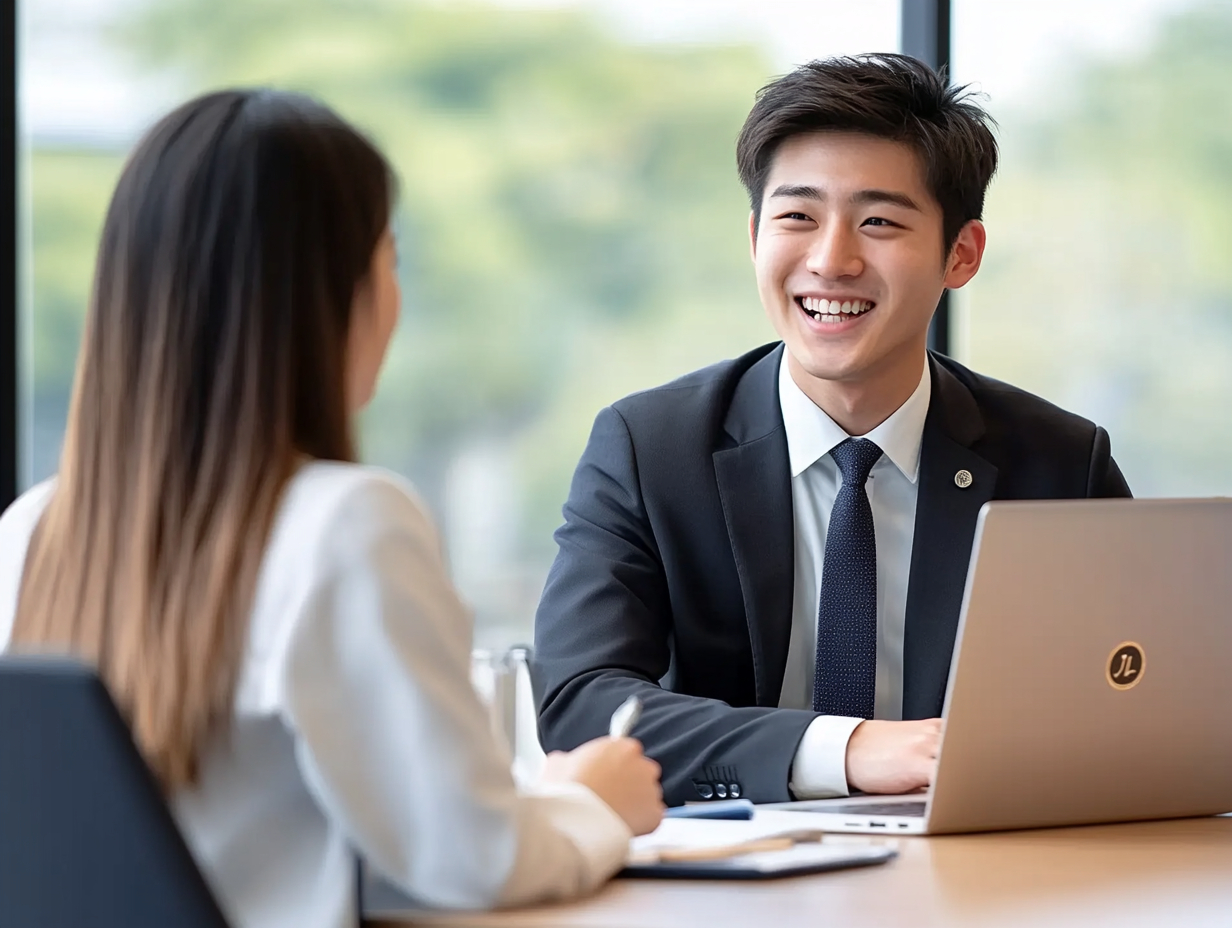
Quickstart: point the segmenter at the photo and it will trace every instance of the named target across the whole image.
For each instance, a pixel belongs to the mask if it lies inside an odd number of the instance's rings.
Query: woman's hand
[[[652,832],[661,821],[665,810],[660,780],[661,769],[658,763],[644,755],[641,743],[635,739],[602,737],[586,743],[570,752],[553,752],[547,756],[541,777],[544,782],[577,782],[589,788],[624,820],[635,836]]]

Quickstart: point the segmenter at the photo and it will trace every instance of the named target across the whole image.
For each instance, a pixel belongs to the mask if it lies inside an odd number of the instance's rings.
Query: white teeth
[[[828,319],[840,319],[844,315],[857,315],[865,312],[872,308],[872,302],[860,300],[852,301],[831,301],[821,298],[805,297],[800,300],[803,308],[807,311],[821,316]]]

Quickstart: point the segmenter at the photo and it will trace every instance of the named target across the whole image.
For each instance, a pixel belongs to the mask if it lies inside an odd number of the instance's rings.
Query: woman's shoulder
[[[379,556],[378,551],[389,539],[409,540],[417,550],[439,553],[439,543],[433,521],[409,481],[381,468],[343,462],[313,461],[302,466],[289,481],[270,530],[262,570],[262,585],[281,602],[298,597],[317,584]]]
[[[283,655],[319,591],[345,574],[378,566],[387,570],[391,565],[381,564],[377,546],[384,537],[410,535],[437,549],[434,525],[411,485],[404,478],[379,468],[344,462],[313,461],[302,465],[287,484],[268,536],[251,611],[246,664],[237,693],[238,712],[272,710],[281,698],[278,682]]]
[[[30,541],[54,490],[55,479],[43,482],[28,490],[8,507],[0,517],[0,652],[6,646],[17,601]]]
[[[274,534],[312,544],[318,550],[332,548],[335,541],[392,530],[433,531],[427,509],[411,484],[399,475],[377,467],[343,462],[313,461],[302,466],[291,479],[284,493],[274,528]]]
[[[23,547],[27,544],[49,501],[57,481],[53,477],[36,485],[25,492],[6,509],[0,517],[0,550],[6,550],[9,543],[20,541]]]

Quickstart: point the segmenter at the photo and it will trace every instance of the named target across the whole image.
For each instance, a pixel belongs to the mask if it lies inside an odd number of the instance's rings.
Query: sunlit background
[[[402,180],[396,219],[404,294],[403,318],[377,398],[363,422],[364,459],[403,472],[418,485],[443,527],[454,576],[476,613],[478,643],[496,648],[527,639],[570,475],[597,409],[616,398],[773,339],[756,297],[745,240],[747,205],[734,171],[733,142],[758,87],[796,64],[821,55],[897,50],[899,0],[609,0],[589,3],[461,2],[406,0],[20,0],[24,19],[20,102],[26,142],[27,259],[24,480],[28,484],[54,473],[101,218],[126,150],[159,113],[196,92],[227,85],[267,84],[317,93],[372,134],[389,153]],[[1232,3],[1165,0],[954,0],[954,78],[977,84],[1001,127],[1003,162],[988,201],[989,248],[983,271],[956,299],[956,355],[976,368],[1025,387],[1107,426],[1119,461],[1138,495],[1227,495],[1232,485]]]

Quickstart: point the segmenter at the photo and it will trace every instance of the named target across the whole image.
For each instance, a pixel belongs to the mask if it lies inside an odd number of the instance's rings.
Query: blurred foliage
[[[393,161],[401,186],[396,218],[404,299],[402,317],[376,398],[364,417],[364,456],[412,476],[450,532],[450,464],[477,447],[510,476],[502,486],[515,498],[512,548],[487,559],[489,589],[467,588],[482,627],[503,621],[525,629],[553,548],[551,537],[572,471],[597,408],[625,394],[771,339],[750,271],[746,228],[747,202],[735,176],[734,141],[755,92],[770,76],[769,65],[753,46],[635,46],[612,35],[590,12],[518,10],[391,0],[159,0],[134,6],[108,35],[150,79],[181,88],[184,97],[223,86],[269,85],[315,93],[373,136]],[[37,477],[51,471],[101,214],[118,164],[113,153],[34,153],[36,399]]]
[[[117,155],[50,150],[36,153],[32,209],[34,216],[32,251],[35,255],[33,288],[38,300],[38,337],[33,343],[32,364],[41,385],[65,394],[71,383],[78,350],[82,312],[91,286],[94,261],[103,216],[122,163]]]
[[[32,215],[31,263],[34,323],[29,356],[33,377],[32,472],[37,480],[55,471],[77,356],[83,318],[92,282],[94,260],[102,219],[123,160],[115,153],[50,149],[32,153],[30,203]]]
[[[990,237],[985,266],[968,288],[971,363],[1097,420],[1111,431],[1114,450],[1137,494],[1229,494],[1232,488],[1232,237],[1232,8],[1227,3],[1197,6],[1163,22],[1146,50],[1132,57],[1082,62],[1034,93],[1029,109],[996,114],[1004,127],[1002,168],[990,191],[987,214]]]
[[[647,330],[688,302],[704,301],[720,312],[757,316],[757,301],[746,263],[743,222],[746,207],[734,174],[733,140],[768,67],[752,48],[638,48],[609,36],[588,13],[514,10],[382,0],[158,0],[117,29],[117,37],[147,66],[176,74],[187,88],[266,84],[316,93],[373,134],[391,157],[400,176],[401,199],[397,223],[404,271],[404,318],[379,400],[368,417],[367,453],[428,480],[462,441],[476,432],[512,435],[527,427],[579,373],[576,351],[596,330]],[[699,335],[709,348],[727,352],[740,344],[717,333]]]
[[[493,466],[508,469],[517,511],[513,562],[488,591],[469,589],[483,625],[505,621],[524,634],[552,549],[551,532],[590,422],[601,404],[773,338],[757,300],[746,244],[747,205],[734,173],[734,138],[770,65],[754,47],[636,45],[615,37],[592,14],[391,0],[149,0],[116,23],[110,37],[149,77],[192,93],[227,85],[271,85],[315,93],[372,134],[392,158],[402,185],[397,215],[405,309],[378,395],[364,420],[365,457],[411,475],[437,509],[443,505],[450,463],[474,447],[493,448]],[[967,357],[977,368],[1025,386],[1108,426],[1118,458],[1138,493],[1228,493],[1232,476],[1232,175],[1232,7],[1198,6],[1164,23],[1141,55],[1077,62],[1015,109],[991,107],[1003,126],[1003,167],[988,196],[989,247],[984,268],[963,294]],[[39,150],[33,154],[35,476],[52,470],[102,214],[121,160],[115,152]]]

